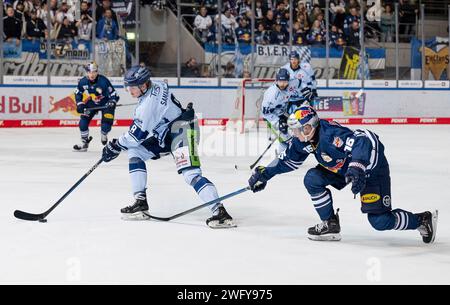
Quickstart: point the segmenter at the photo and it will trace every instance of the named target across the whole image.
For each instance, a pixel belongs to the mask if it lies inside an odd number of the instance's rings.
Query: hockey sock
[[[322,221],[328,220],[329,219],[333,216],[334,212],[333,207],[333,202],[332,198],[331,193],[327,188],[324,192],[318,194],[312,195],[311,196],[311,200],[313,201],[314,207],[319,215]]]
[[[219,198],[217,190],[214,184],[206,178],[205,177],[201,177],[195,184],[193,187],[203,202],[207,202]],[[210,206],[210,208],[214,215],[218,212],[218,208],[223,204],[219,203],[214,205]]]
[[[129,171],[131,179],[132,189],[132,190],[134,194],[142,192],[146,189],[147,183],[147,175],[146,166],[145,162],[138,158],[131,158],[129,161]]]

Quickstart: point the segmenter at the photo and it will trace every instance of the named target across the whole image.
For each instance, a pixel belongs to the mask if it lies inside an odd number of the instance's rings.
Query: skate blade
[[[145,212],[135,212],[137,213],[128,214],[122,213],[122,215],[121,219],[125,221],[140,221],[149,220],[150,218],[150,216]]]
[[[341,240],[341,236],[338,232],[338,234],[329,234],[317,236],[315,235],[308,235],[308,239],[315,241],[339,241]]]
[[[83,148],[79,149],[73,148],[73,151],[76,152],[87,152],[87,148]]]
[[[222,223],[221,223],[217,220],[213,221],[210,221],[208,224],[209,227],[213,229],[224,229],[236,227],[238,226],[232,221],[234,220],[226,220]]]

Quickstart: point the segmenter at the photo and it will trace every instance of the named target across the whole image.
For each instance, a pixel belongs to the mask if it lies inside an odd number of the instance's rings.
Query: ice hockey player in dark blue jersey
[[[82,145],[74,145],[74,151],[83,152],[87,151],[89,144],[92,139],[89,135],[89,124],[94,116],[98,113],[99,110],[90,110],[90,108],[95,108],[104,106],[105,108],[101,110],[101,141],[104,146],[108,141],[107,135],[111,130],[114,120],[114,116],[116,105],[119,99],[119,96],[110,82],[106,77],[98,73],[98,66],[94,61],[85,66],[86,72],[86,76],[79,81],[75,94],[77,106],[77,112],[81,114],[79,125],[81,136]]]
[[[435,239],[438,211],[420,213],[416,214],[400,209],[392,210],[391,201],[391,185],[389,167],[384,151],[384,147],[376,134],[367,130],[358,130],[354,131],[337,123],[319,119],[314,109],[309,106],[301,106],[292,113],[288,120],[289,129],[293,137],[288,143],[288,147],[279,157],[266,167],[259,166],[248,181],[253,193],[263,190],[270,179],[276,175],[296,170],[310,154],[314,155],[319,164],[314,168],[309,169],[304,178],[304,184],[310,196],[314,206],[321,219],[322,223],[308,229],[308,237],[312,240],[341,240],[338,211],[334,212],[332,195],[328,185],[340,190],[351,183],[351,191],[355,194],[360,194],[362,213],[367,214],[369,222],[375,230],[419,230],[424,243],[432,243]]]

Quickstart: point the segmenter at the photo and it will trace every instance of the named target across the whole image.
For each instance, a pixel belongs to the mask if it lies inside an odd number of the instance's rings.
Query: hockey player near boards
[[[261,108],[263,118],[269,123],[269,126],[273,133],[276,134],[280,143],[278,152],[283,151],[286,147],[285,142],[291,137],[288,133],[287,119],[289,115],[288,110],[289,106],[289,102],[292,96],[298,96],[299,94],[300,83],[298,79],[294,79],[290,80],[290,74],[286,69],[282,68],[276,73],[276,81],[265,91]]]
[[[74,145],[74,151],[84,152],[88,150],[89,142],[93,139],[89,134],[89,125],[93,117],[100,111],[102,115],[101,120],[101,141],[104,146],[108,140],[107,135],[111,130],[114,120],[114,116],[116,105],[119,100],[119,97],[113,86],[106,77],[98,73],[98,66],[94,61],[85,66],[86,76],[79,81],[75,94],[77,108],[77,112],[81,114],[79,123],[79,127],[81,135],[81,145]],[[103,105],[105,108],[101,110],[89,110],[92,108],[102,107]]]
[[[316,82],[314,71],[311,65],[307,61],[300,62],[300,54],[296,51],[292,51],[289,56],[290,62],[280,68],[285,69],[289,72],[290,80],[297,79],[300,83],[300,95],[297,96],[293,95],[290,100],[290,102],[299,106],[303,103],[308,102],[311,106],[314,99],[318,97],[317,90],[317,80]]]
[[[314,168],[309,169],[304,178],[304,184],[310,196],[314,206],[321,219],[322,223],[308,229],[308,237],[312,240],[340,240],[340,225],[338,212],[334,212],[330,185],[339,190],[343,189],[348,183],[352,183],[351,190],[354,194],[360,194],[362,213],[367,214],[369,222],[375,230],[419,230],[424,243],[432,243],[435,238],[438,215],[437,211],[414,214],[404,210],[398,209],[392,210],[391,201],[391,187],[389,167],[384,151],[384,147],[375,133],[367,130],[352,130],[336,123],[320,120],[314,109],[305,105],[298,108],[288,119],[288,124],[293,137],[289,142],[288,149],[267,167],[259,166],[249,180],[249,184],[254,193],[263,190],[270,179],[276,175],[292,171],[298,168],[310,154],[314,155],[319,164]]]
[[[125,87],[132,97],[138,99],[138,104],[135,110],[134,119],[127,133],[123,134],[119,139],[113,139],[103,148],[103,161],[108,162],[114,159],[123,151],[127,151],[129,162],[129,171],[131,178],[134,202],[131,206],[125,207],[121,211],[124,220],[149,220],[146,190],[147,186],[147,173],[145,160],[158,160],[162,155],[172,154],[179,174],[182,174],[187,184],[193,187],[203,202],[207,202],[218,198],[218,193],[214,184],[202,175],[199,158],[197,154],[197,144],[199,137],[199,131],[193,107],[183,109],[180,103],[170,91],[166,83],[158,81],[151,81],[150,71],[146,67],[136,66],[127,71],[124,79]],[[235,226],[232,218],[227,212],[221,203],[211,206],[212,216],[206,222],[210,228],[227,228]]]

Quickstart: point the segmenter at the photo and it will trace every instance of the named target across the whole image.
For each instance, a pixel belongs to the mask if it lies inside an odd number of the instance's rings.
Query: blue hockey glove
[[[108,142],[107,145],[104,146],[102,153],[103,161],[105,162],[109,162],[118,157],[122,149],[121,148],[118,143],[118,141],[117,139],[113,139],[113,140]]]
[[[248,182],[251,190],[255,193],[261,191],[266,187],[268,179],[264,176],[265,167],[263,166],[258,166],[255,170],[255,171],[250,178]]]
[[[351,186],[352,193],[356,195],[357,194],[361,192],[364,188],[366,184],[365,170],[365,166],[361,163],[357,161],[354,161],[350,162],[349,166],[345,175],[346,183],[352,183],[352,188]]]

